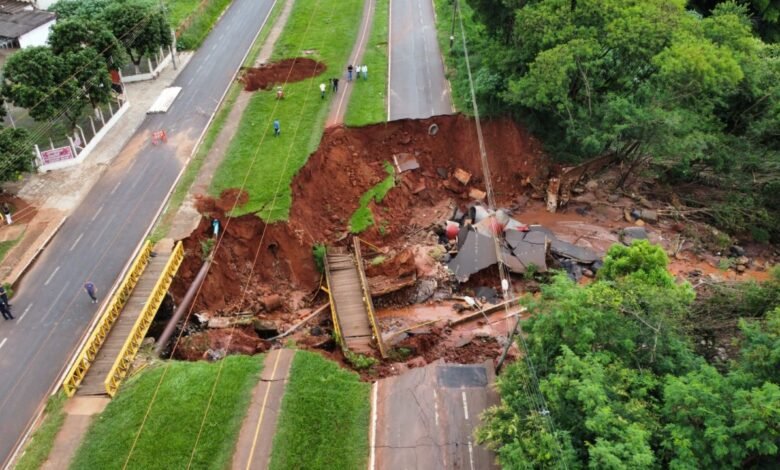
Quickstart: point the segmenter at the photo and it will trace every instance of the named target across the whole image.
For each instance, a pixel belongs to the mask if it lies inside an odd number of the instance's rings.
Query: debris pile
[[[511,211],[507,209],[489,210],[480,203],[473,203],[464,213],[457,208],[451,218],[437,229],[442,243],[447,249],[446,264],[459,282],[467,282],[470,276],[499,262],[511,272],[519,274],[530,272],[547,272],[549,258],[552,266],[566,269],[573,279],[578,280],[583,274],[591,276],[600,268],[602,256],[591,249],[583,247],[558,239],[552,231],[540,225],[527,225],[510,216]]]

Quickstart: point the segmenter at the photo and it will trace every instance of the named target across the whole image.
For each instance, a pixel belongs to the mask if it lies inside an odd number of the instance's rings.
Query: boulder
[[[283,300],[281,296],[277,294],[272,294],[263,297],[260,299],[260,303],[266,311],[271,312],[282,306]]]

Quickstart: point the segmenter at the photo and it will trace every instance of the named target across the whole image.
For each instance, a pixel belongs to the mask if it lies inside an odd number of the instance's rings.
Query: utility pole
[[[457,10],[457,1],[459,0],[452,0],[453,4],[452,22],[451,27],[451,32],[449,40],[450,40],[450,53],[452,53],[452,51],[454,43],[454,39],[455,21]]]

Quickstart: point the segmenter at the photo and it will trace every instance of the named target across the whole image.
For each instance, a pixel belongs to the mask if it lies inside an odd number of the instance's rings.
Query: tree
[[[30,134],[26,129],[18,128],[0,128],[0,181],[8,181],[15,180],[20,172],[32,171],[34,158],[33,153],[33,143]]]
[[[31,116],[37,121],[49,121],[62,116],[74,127],[85,106],[90,105],[94,107],[107,101],[110,95],[110,77],[104,63],[91,47],[75,53],[55,55],[49,47],[35,47],[22,50],[10,57],[5,65],[2,95],[17,106],[27,108]]]
[[[124,46],[134,64],[138,66],[145,55],[157,53],[160,49],[172,45],[172,36],[163,14],[156,6],[140,1],[128,1],[121,3],[114,3],[105,9],[103,17],[109,25],[114,35]]]
[[[50,6],[48,10],[57,14],[59,21],[75,18],[90,19],[99,17],[105,10],[109,6],[118,0],[60,0]]]
[[[126,51],[122,45],[104,23],[80,17],[76,18],[67,18],[58,22],[52,29],[49,38],[49,43],[55,55],[78,52],[86,48],[92,48],[99,54],[103,56],[106,66],[110,69],[117,69],[126,64],[128,59]]]

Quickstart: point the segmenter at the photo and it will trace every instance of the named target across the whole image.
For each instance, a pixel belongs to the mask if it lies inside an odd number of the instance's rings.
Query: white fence
[[[130,105],[126,98],[120,96],[113,105],[110,101],[105,110],[100,108],[94,109],[94,116],[87,116],[84,125],[77,125],[73,136],[66,136],[68,144],[56,147],[50,139],[50,149],[41,149],[39,145],[35,144],[35,150],[38,160],[38,171],[42,172],[74,166],[82,162],[91,152],[128,109]],[[87,127],[86,133],[84,127]]]
[[[165,68],[171,61],[172,57],[170,51],[166,54],[161,47],[159,52],[151,57],[144,57],[138,67],[132,63],[122,68],[121,72],[123,83],[129,83],[155,79]]]

